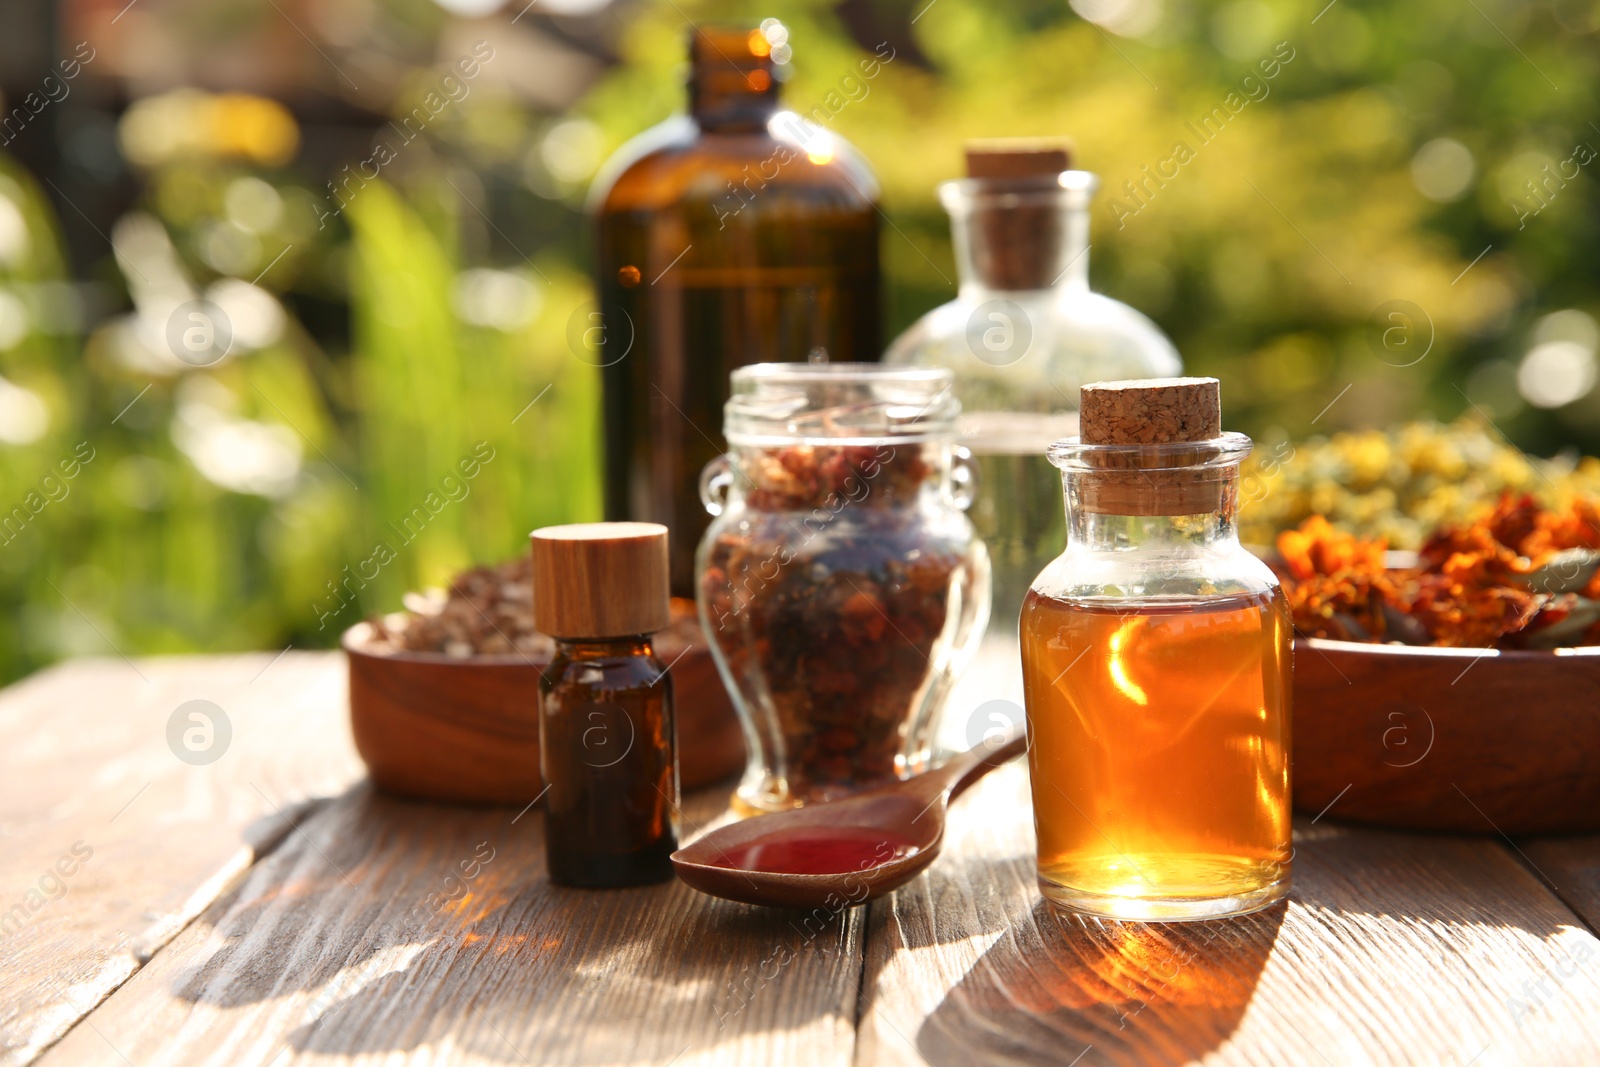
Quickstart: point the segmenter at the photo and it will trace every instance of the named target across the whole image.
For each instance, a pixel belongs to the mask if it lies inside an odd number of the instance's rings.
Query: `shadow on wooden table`
[[[940,952],[961,977],[951,986],[891,959],[876,976],[874,1011],[891,1011],[910,996],[933,1008],[920,1022],[898,1013],[886,1045],[912,1034],[917,1052],[935,1067],[1017,1065],[1188,1064],[1222,1048],[1222,1061],[1255,1063],[1470,1062],[1491,1042],[1511,1049],[1531,1035],[1503,997],[1533,977],[1550,976],[1552,1005],[1560,975],[1572,973],[1571,938],[1580,937],[1579,922],[1504,846],[1474,838],[1375,831],[1301,821],[1296,824],[1293,884],[1288,902],[1240,919],[1166,925],[1104,922],[1054,912],[1037,896],[1031,857],[932,868],[919,898],[904,888],[891,916],[874,913],[873,930],[888,928],[914,952]],[[963,926],[947,918],[964,901],[983,908],[984,922]],[[985,931],[982,956],[966,956],[965,929]],[[1549,1054],[1552,1044],[1526,1062],[1595,1062]],[[1468,990],[1488,990],[1475,1002]]]
[[[327,803],[254,868],[239,888],[206,911],[183,965],[172,970],[168,988],[226,1036],[261,1024],[284,1033],[290,1050],[345,1055],[412,1050],[442,1043],[477,1057],[516,1063],[597,1064],[667,1061],[693,1041],[697,1048],[753,1031],[802,1029],[853,1010],[860,964],[860,917],[845,915],[803,931],[795,914],[767,912],[700,896],[680,883],[598,892],[561,889],[546,882],[540,813],[441,806],[389,798],[363,785]],[[804,961],[777,991],[748,980],[758,965],[782,952]],[[726,793],[698,800],[697,807],[720,806]]]
[[[1120,923],[1058,913],[1039,900],[1030,914],[992,945],[927,1019],[917,1035],[916,1048],[933,1067],[969,1067],[973,1064],[1067,1064],[1105,1062],[1187,1063],[1220,1046],[1239,1024],[1273,947],[1287,907],[1282,903],[1243,919],[1175,924]],[[1084,1056],[1091,1045],[1097,1055]]]

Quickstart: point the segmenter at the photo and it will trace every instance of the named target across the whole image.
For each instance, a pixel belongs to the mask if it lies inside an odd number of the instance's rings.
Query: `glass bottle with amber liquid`
[[[1291,626],[1284,598],[1271,571],[1240,545],[1235,526],[1239,465],[1252,447],[1246,436],[1222,432],[1216,379],[1176,378],[1092,384],[1082,387],[1081,436],[1052,444],[1048,458],[1063,472],[1068,518],[1067,549],[1037,577],[1024,603],[1020,629],[1040,886],[1047,899],[1072,910],[1119,920],[1208,919],[1251,912],[1283,898],[1289,885]]]
[[[779,108],[779,82],[790,51],[785,27],[770,18],[759,28],[699,27],[690,34],[689,112],[658,125],[621,148],[598,177],[589,200],[597,221],[597,310],[575,321],[571,339],[582,357],[603,366],[606,517],[661,522],[672,531],[671,579],[674,596],[694,596],[694,550],[709,520],[697,495],[699,471],[725,448],[719,432],[732,369],[749,364],[808,360],[871,361],[880,356],[878,181],[858,152],[822,124]]]
[[[541,772],[545,785],[545,838],[548,876],[555,884],[601,888],[661,882],[672,876],[670,857],[678,842],[678,784],[671,677],[652,649],[651,634],[668,627],[667,530],[657,523],[594,523],[545,527],[532,533],[535,622],[539,630],[556,638],[557,655],[541,674],[538,712]]]

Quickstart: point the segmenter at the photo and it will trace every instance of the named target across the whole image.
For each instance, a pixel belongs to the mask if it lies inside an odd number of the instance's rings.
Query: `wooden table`
[[[1404,835],[1338,825],[1336,810],[1298,824],[1292,900],[1250,919],[1165,926],[1078,921],[1049,912],[1034,887],[1025,769],[1005,767],[955,806],[944,858],[896,895],[843,914],[770,912],[700,896],[678,884],[606,893],[554,889],[543,879],[540,811],[440,807],[385,798],[366,785],[345,724],[343,663],[335,653],[72,662],[0,692],[0,844],[0,1064],[709,1064],[1234,1064],[1600,1064],[1600,838],[1531,841]],[[168,745],[169,721],[182,703],[202,698],[223,708],[233,736],[210,765],[182,762]],[[689,798],[685,815],[693,827],[724,817],[726,789]]]

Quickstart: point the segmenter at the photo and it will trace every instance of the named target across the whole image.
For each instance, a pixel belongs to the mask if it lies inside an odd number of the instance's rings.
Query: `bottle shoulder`
[[[843,138],[800,121],[791,112],[780,112],[763,128],[722,131],[703,128],[688,115],[676,115],[629,140],[604,163],[591,188],[587,206],[592,213],[603,215],[628,211],[659,209],[686,202],[714,202],[742,191],[746,197],[770,184],[805,190],[833,207],[875,212],[879,191],[877,177],[863,156]]]
[[[693,147],[700,134],[698,126],[686,114],[676,114],[637,134],[625,142],[603,162],[591,184],[587,200],[590,211],[602,211],[620,193],[625,196],[633,185],[671,169],[674,163]]]
[[[946,367],[955,375],[957,392],[965,410],[1075,410],[1078,386],[1092,381],[1175,376],[1182,373],[1182,362],[1175,348],[1156,324],[1130,306],[1094,292],[1003,292],[970,288],[955,299],[927,312],[891,343],[883,359],[888,364]]]
[[[613,654],[587,655],[570,655],[560,651],[541,673],[541,690],[547,695],[558,692],[570,692],[593,699],[601,699],[604,694],[647,690],[670,684],[665,666],[652,649],[648,646],[640,651],[620,651]]]
[[[1039,574],[1030,588],[1038,595],[1057,600],[1179,598],[1269,594],[1279,589],[1279,581],[1270,568],[1236,541],[1227,545],[1185,548],[1170,545],[1157,549],[1096,550],[1071,545]]]

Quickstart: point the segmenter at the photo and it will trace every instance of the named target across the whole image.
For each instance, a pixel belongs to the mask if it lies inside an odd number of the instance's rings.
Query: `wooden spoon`
[[[1004,739],[987,742],[931,771],[851,798],[748,819],[713,830],[671,855],[678,878],[703,893],[746,903],[779,907],[840,909],[864,903],[909,881],[940,854],[948,802],[990,770],[1027,750],[1027,737],[1020,731]]]

